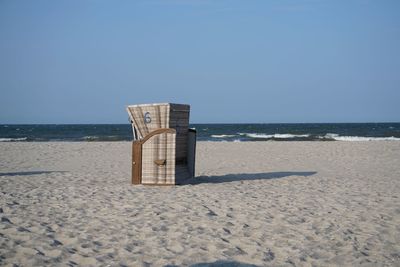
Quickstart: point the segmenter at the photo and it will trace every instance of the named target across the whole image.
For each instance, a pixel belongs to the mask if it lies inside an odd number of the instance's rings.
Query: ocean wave
[[[353,136],[341,136],[337,134],[329,133],[324,136],[319,138],[324,139],[332,139],[338,141],[400,141],[400,138],[394,137],[395,136],[387,137],[373,137]]]
[[[82,139],[82,140],[87,141],[122,141],[126,139],[121,138],[123,137],[113,135],[107,136],[98,136],[95,135],[91,136],[84,136]]]
[[[223,135],[211,135],[211,137],[216,138],[227,138],[237,136],[235,135],[227,135],[221,134]]]
[[[24,138],[0,138],[0,142],[13,142],[22,141],[26,141],[27,139],[27,137],[22,137]]]
[[[86,141],[96,141],[100,139],[100,137],[98,136],[84,136],[82,139]]]
[[[240,135],[245,136],[252,138],[272,139],[271,138],[281,139],[300,138],[306,138],[310,136],[309,134],[303,134],[299,135],[293,134],[268,134],[250,133],[239,133]]]

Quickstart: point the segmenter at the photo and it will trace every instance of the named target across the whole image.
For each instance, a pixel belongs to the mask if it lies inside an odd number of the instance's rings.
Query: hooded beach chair
[[[127,106],[127,111],[129,115],[132,126],[133,135],[132,152],[132,184],[138,184],[165,185],[172,185],[181,183],[185,180],[194,177],[195,167],[196,131],[189,128],[189,123],[190,105],[164,103],[162,104],[151,104],[131,105]]]

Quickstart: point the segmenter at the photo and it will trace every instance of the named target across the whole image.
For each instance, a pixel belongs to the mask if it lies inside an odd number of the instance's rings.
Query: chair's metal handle
[[[161,159],[159,160],[154,160],[154,163],[159,166],[163,166],[166,165],[166,159]]]

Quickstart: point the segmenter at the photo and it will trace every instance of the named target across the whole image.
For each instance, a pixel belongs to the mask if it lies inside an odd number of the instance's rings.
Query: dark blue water
[[[322,124],[314,123],[308,124],[194,124],[190,125],[197,130],[197,136],[199,141],[268,141],[272,140],[277,141],[333,141],[337,140],[350,141],[389,140],[400,140],[400,123],[326,123]],[[103,124],[83,125],[0,125],[0,142],[14,141],[18,142],[37,141],[132,141],[132,132],[130,124]]]

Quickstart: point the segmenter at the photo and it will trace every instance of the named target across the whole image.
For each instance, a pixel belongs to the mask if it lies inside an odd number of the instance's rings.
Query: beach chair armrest
[[[141,140],[140,141],[141,144],[143,144],[152,137],[156,135],[165,133],[176,134],[176,130],[171,128],[163,128],[152,131],[148,134]]]

